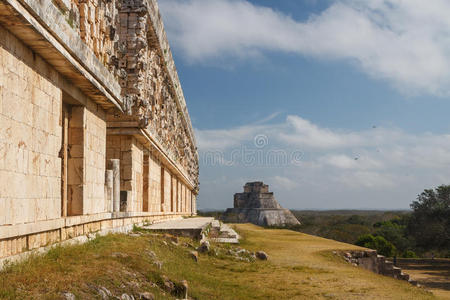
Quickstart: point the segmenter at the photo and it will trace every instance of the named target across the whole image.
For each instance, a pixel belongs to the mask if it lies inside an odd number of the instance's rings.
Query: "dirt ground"
[[[420,284],[431,291],[440,298],[446,299],[450,299],[450,259],[437,259],[433,260],[429,259],[399,259],[398,266],[403,269],[404,272],[410,275],[413,280],[417,280]]]

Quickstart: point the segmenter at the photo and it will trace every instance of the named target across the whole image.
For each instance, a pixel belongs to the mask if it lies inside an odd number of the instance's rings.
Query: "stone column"
[[[118,159],[112,159],[108,160],[108,169],[113,171],[113,195],[112,197],[113,201],[113,212],[119,212],[120,210],[120,160]]]
[[[114,178],[114,174],[113,170],[108,169],[107,171],[106,169],[105,180],[105,187],[107,203],[107,210],[108,212],[112,212],[114,211],[113,200],[113,196]]]

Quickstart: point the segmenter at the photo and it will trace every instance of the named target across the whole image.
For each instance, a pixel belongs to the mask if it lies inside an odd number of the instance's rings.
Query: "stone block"
[[[122,175],[122,179],[125,180],[131,180],[132,178],[133,171],[132,170],[132,166],[130,165],[126,165],[123,167],[123,171],[121,170]]]
[[[7,199],[3,198],[0,193],[0,212],[4,212],[2,213],[0,213],[0,226],[6,224],[6,214],[5,212],[9,211],[5,209],[7,209],[6,204]]]
[[[2,114],[2,110],[3,96],[3,87],[0,81],[0,115]],[[3,76],[0,72],[0,77]]]
[[[68,188],[68,204],[69,210],[68,214],[71,215],[79,215],[83,214],[83,202],[85,191],[84,185],[69,185]]]
[[[83,145],[84,141],[84,129],[82,128],[72,128],[69,132],[69,144],[72,145]]]
[[[65,12],[67,12],[71,7],[71,1],[69,0],[54,0],[54,1],[58,7],[64,11]]]
[[[81,106],[73,106],[72,108],[70,121],[69,123],[69,127],[72,128],[84,128],[86,123],[86,117],[85,108]]]
[[[13,223],[16,224],[26,223],[33,222],[36,220],[36,204],[35,200],[31,199],[14,199],[11,201],[12,205],[12,211],[9,212],[13,214]]]
[[[0,258],[7,257],[9,255],[8,252],[8,240],[0,240]]]
[[[101,230],[101,222],[92,222],[94,223],[90,223],[84,224],[84,232],[85,234],[90,233],[96,232]]]
[[[48,208],[47,199],[41,198],[37,198],[39,199],[35,199],[36,203],[36,220],[39,221],[46,220],[47,218],[47,214]]]
[[[29,250],[31,250],[39,248],[44,245],[45,245],[46,242],[43,235],[44,234],[33,234],[28,236],[28,244]]]
[[[74,158],[83,158],[84,156],[84,146],[82,145],[76,144],[69,146],[69,157]]]
[[[90,24],[95,23],[95,7],[92,5],[90,5],[88,11],[88,20]]]
[[[114,228],[113,227],[113,221],[111,220],[105,220],[103,221],[102,221],[100,226],[102,231],[103,230]]]
[[[126,151],[121,153],[121,165],[132,165],[132,152],[130,151]]]
[[[121,184],[121,190],[124,191],[132,191],[133,182],[130,180],[125,180],[127,181],[122,181]]]

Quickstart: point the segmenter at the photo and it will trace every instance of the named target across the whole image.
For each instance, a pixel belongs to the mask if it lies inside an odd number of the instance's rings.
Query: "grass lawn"
[[[152,292],[157,299],[174,299],[181,296],[166,291],[164,282],[168,279],[177,286],[180,281],[187,280],[189,285],[189,296],[195,299],[435,299],[431,293],[402,281],[374,274],[346,263],[339,257],[332,254],[332,250],[354,249],[359,247],[296,232],[285,230],[268,230],[252,225],[236,225],[236,229],[244,238],[240,247],[253,251],[264,250],[269,256],[269,260],[251,262],[237,261],[233,255],[227,255],[230,245],[213,245],[209,254],[200,254],[198,263],[190,257],[191,248],[187,243],[197,244],[187,239],[181,239],[177,245],[160,235],[144,234],[140,236],[118,235],[110,235],[98,238],[86,244],[63,247],[56,247],[46,255],[34,257],[22,263],[10,266],[0,273],[0,299],[61,299],[61,293],[65,291],[73,293],[79,299],[101,299],[98,293],[98,287],[105,287],[118,297],[125,293],[135,296],[144,291]],[[162,268],[155,264],[155,260],[163,262]],[[152,252],[157,255],[154,259]]]

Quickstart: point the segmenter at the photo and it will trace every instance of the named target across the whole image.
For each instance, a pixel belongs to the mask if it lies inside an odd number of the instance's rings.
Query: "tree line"
[[[436,188],[424,190],[410,206],[411,211],[369,211],[351,210],[329,211],[306,211],[292,210],[293,214],[301,221],[301,225],[292,226],[287,229],[294,230],[361,246],[377,250],[379,254],[390,257],[394,256],[405,257],[437,257],[450,258],[450,185],[442,185]],[[211,211],[200,213],[200,215],[213,216],[220,220],[222,211]]]

